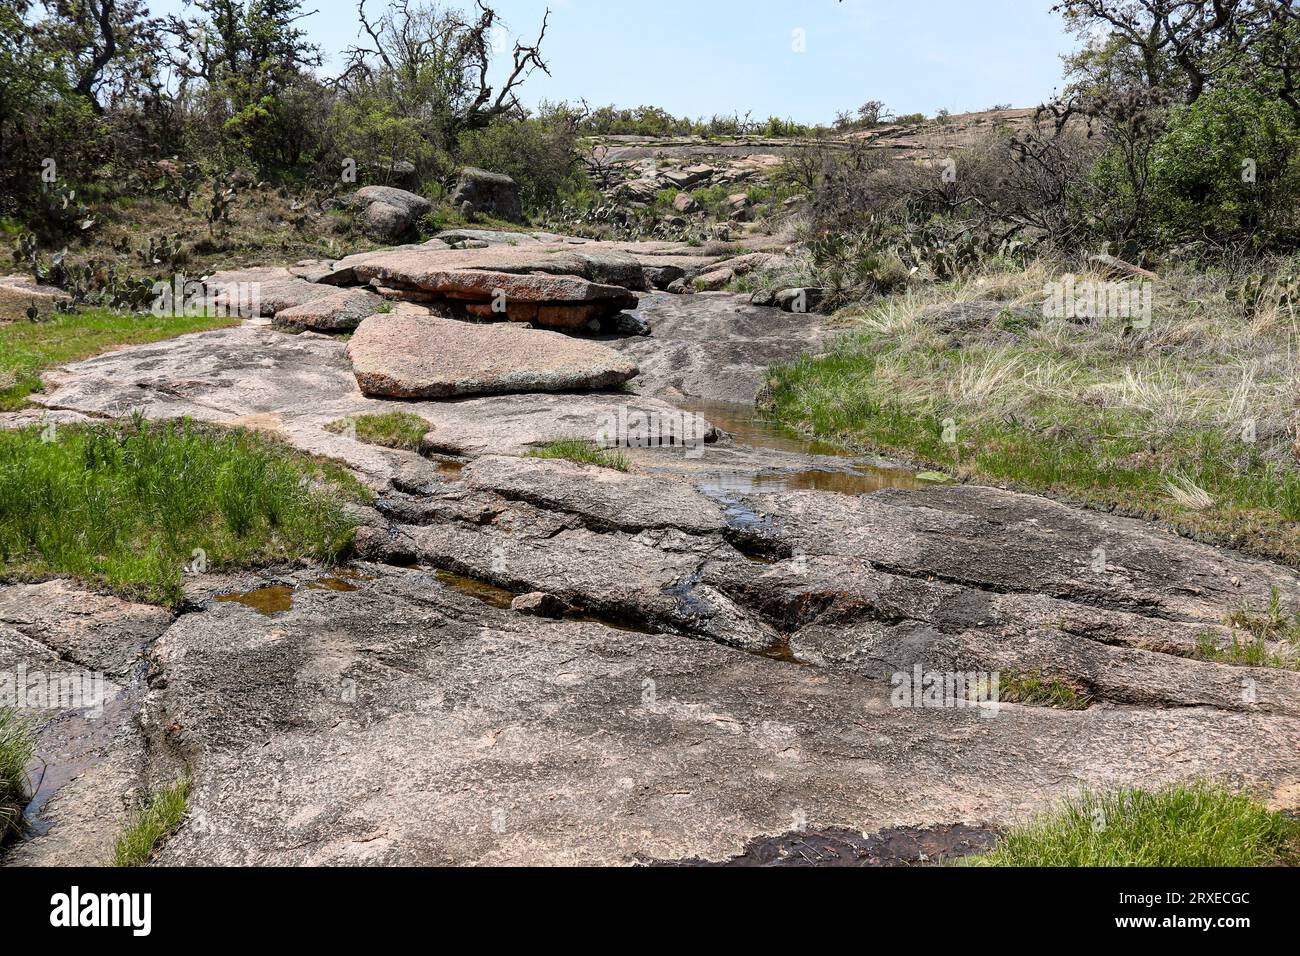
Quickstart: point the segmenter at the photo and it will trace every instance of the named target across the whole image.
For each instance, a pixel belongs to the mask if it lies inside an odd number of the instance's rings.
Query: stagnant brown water
[[[513,592],[480,580],[442,570],[436,570],[435,575],[438,580],[448,587],[490,606],[501,609],[509,609],[515,596]]]
[[[287,611],[293,608],[293,588],[288,585],[272,585],[248,591],[220,595],[215,599],[219,602],[236,602],[252,608],[262,614],[267,616]]]
[[[892,488],[913,489],[924,487],[926,483],[917,479],[915,471],[902,467],[879,466],[856,461],[846,462],[845,470],[813,469],[770,474],[720,473],[705,478],[698,487],[707,494],[746,494],[812,490],[851,495],[859,495]],[[754,407],[728,402],[698,401],[683,405],[685,410],[702,415],[717,427],[730,433],[736,441],[753,447],[785,452],[847,459],[859,457],[857,453],[827,442],[806,437],[766,417]]]
[[[291,610],[294,604],[295,587],[287,584],[275,584],[247,591],[220,595],[215,599],[220,602],[235,602],[250,607],[264,615],[269,616]],[[350,582],[366,580],[364,576],[345,569],[339,569],[334,573],[307,583],[305,587],[312,590],[328,590],[338,592],[352,592],[359,589],[359,585]]]

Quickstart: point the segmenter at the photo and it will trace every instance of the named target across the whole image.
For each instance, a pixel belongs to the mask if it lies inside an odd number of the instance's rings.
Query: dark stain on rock
[[[931,866],[962,857],[987,852],[994,847],[998,834],[991,828],[954,824],[929,828],[895,827],[870,836],[845,828],[812,829],[756,838],[748,843],[743,853],[729,860],[719,862],[691,859],[676,861],[650,861],[652,865],[718,867],[850,867]]]
[[[509,590],[479,579],[439,569],[434,572],[436,578],[446,586],[489,606],[508,611],[517,595]],[[660,632],[643,624],[629,620],[617,620],[590,613],[579,609],[571,609],[561,616],[561,620],[577,623],[596,623],[617,630],[652,635]]]

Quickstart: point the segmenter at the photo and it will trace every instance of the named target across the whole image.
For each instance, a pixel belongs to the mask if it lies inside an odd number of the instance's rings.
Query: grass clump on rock
[[[1000,676],[999,699],[1003,701],[1068,710],[1083,710],[1088,708],[1091,702],[1090,696],[1073,685],[1057,677],[1039,672],[1013,673],[1003,672]]]
[[[404,450],[419,451],[423,437],[431,428],[430,424],[419,415],[405,412],[391,412],[386,414],[362,415],[338,420],[326,426],[329,431],[342,434],[354,433],[357,440],[367,443]]]
[[[118,839],[115,850],[114,865],[118,867],[132,867],[145,865],[165,839],[179,827],[187,812],[191,781],[187,772],[175,783],[153,794],[146,809],[136,816]]]
[[[32,726],[12,708],[0,706],[0,844],[21,830],[23,825],[23,809],[27,802],[29,781],[26,767],[35,755],[35,740]]]
[[[172,605],[181,601],[183,573],[306,559],[331,561],[351,545],[355,521],[345,511],[345,500],[364,498],[365,489],[341,467],[316,462],[256,433],[199,426],[187,420],[160,424],[135,420],[91,427],[33,428],[0,432],[0,576],[30,578],[67,574],[105,586],[127,597]]]
[[[1269,810],[1250,796],[1236,794],[1203,782],[1158,790],[1126,789],[1107,794],[1086,793],[1068,801],[1058,810],[1004,835],[992,852],[969,860],[978,865],[1028,867],[1106,867],[1127,866],[1160,867],[1228,867],[1290,865],[1300,859],[1300,823]]]
[[[612,452],[598,447],[591,442],[575,438],[555,440],[533,449],[529,453],[531,457],[547,459],[562,459],[585,465],[594,465],[624,472],[628,470],[630,464],[627,456],[619,452]]]

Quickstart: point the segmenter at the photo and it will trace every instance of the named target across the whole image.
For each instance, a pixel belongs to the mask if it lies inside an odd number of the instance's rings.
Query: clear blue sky
[[[753,111],[755,118],[773,114],[808,122],[830,122],[837,112],[876,98],[898,113],[979,110],[1001,103],[1030,107],[1050,96],[1061,84],[1061,54],[1073,46],[1045,0],[657,0],[495,0],[510,30],[532,38],[547,5],[553,10],[545,50],[553,77],[536,74],[525,89],[524,102],[584,98],[593,105],[659,105],[680,116]],[[304,7],[320,11],[304,24],[333,64],[357,34],[356,0],[308,0]],[[182,0],[153,0],[154,14],[180,10]],[[795,52],[796,30],[803,31],[807,51]],[[378,12],[382,2],[368,0],[367,11]]]

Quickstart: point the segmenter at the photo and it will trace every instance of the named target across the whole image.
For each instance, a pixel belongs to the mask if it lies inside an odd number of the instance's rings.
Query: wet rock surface
[[[987,487],[925,487],[910,472],[769,430],[745,416],[771,363],[823,348],[829,335],[818,317],[756,306],[737,295],[647,293],[632,314],[650,333],[588,338],[402,312],[375,315],[385,323],[562,339],[566,348],[599,348],[640,373],[621,391],[504,394],[414,401],[368,398],[357,385],[366,326],[347,344],[318,334],[284,335],[264,320],[102,355],[48,375],[48,414],[88,420],[137,412],[264,429],[308,452],[343,461],[378,492],[357,533],[356,566],[346,573],[307,568],[257,581],[193,581],[180,617],[105,602],[63,582],[0,588],[0,651],[31,661],[72,659],[110,671],[124,691],[112,719],[88,732],[67,716],[50,722],[41,744],[56,773],[36,812],[49,829],[8,852],[7,862],[82,861],[101,851],[140,791],[190,765],[195,782],[190,818],[162,851],[158,863],[731,863],[737,865],[910,865],[985,848],[992,832],[1087,786],[1097,788],[1215,777],[1267,794],[1291,792],[1300,778],[1300,673],[1202,661],[1205,646],[1230,647],[1229,616],[1243,607],[1296,610],[1300,581],[1291,569],[1167,534],[1151,525]],[[588,255],[528,280],[599,282],[587,269],[703,268],[669,244],[588,244],[546,235],[461,231],[435,239],[434,252],[498,263],[513,255]],[[898,706],[898,676],[980,672],[1055,682],[1078,693],[1078,710],[1010,702]],[[630,471],[528,457],[530,449],[559,438],[593,439],[635,417],[672,421],[701,412],[700,443],[623,447]],[[364,445],[325,427],[341,418],[396,410],[427,421],[421,455]],[[380,275],[370,256],[283,271],[329,296]],[[386,344],[375,361],[407,362],[410,345]],[[464,354],[482,363],[497,350],[478,339]],[[425,246],[397,251],[425,261]]]
[[[718,862],[699,860],[676,861],[673,866],[773,867],[920,866],[935,865],[992,849],[996,842],[996,833],[990,829],[958,825],[925,828],[891,828],[870,836],[842,828],[812,829],[756,839],[749,843],[742,854],[729,860]]]
[[[141,698],[142,656],[173,621],[171,612],[88,591],[65,581],[0,586],[0,703],[18,706],[20,713],[38,723],[37,759],[29,769],[33,793],[27,812],[29,837],[0,856],[0,865],[98,865],[111,861],[113,846],[132,809],[145,768],[143,741],[137,721]]]

